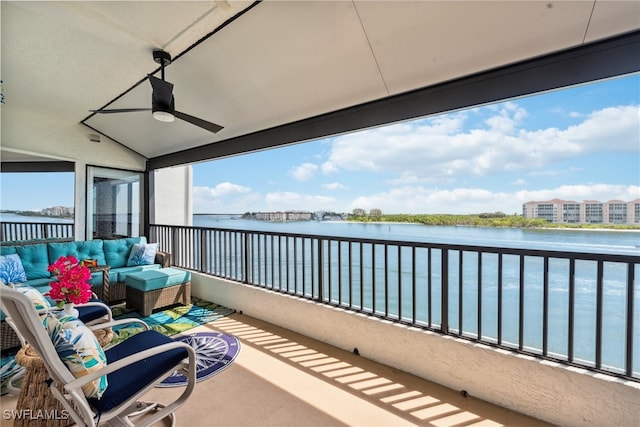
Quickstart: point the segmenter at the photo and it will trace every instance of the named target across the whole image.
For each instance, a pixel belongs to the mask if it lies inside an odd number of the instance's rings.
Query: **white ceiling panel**
[[[391,93],[398,93],[452,79],[564,48],[581,44],[592,7],[591,2],[544,2],[538,1],[486,2],[482,1],[372,2],[365,1],[355,3],[383,75]]]
[[[361,102],[369,99],[387,95],[357,15],[351,2],[276,2],[262,5],[227,31],[221,32],[218,42],[229,54],[256,88],[268,97],[276,110],[288,112],[299,111],[301,116],[316,114]]]
[[[601,0],[594,3],[593,12],[585,38],[585,42],[591,42],[605,38],[614,35],[637,30],[640,25],[640,1],[636,0],[627,1],[625,0],[620,1],[610,0],[603,1]]]
[[[45,2],[1,1],[2,89],[7,101],[2,107],[2,147],[21,149],[26,140],[32,152],[40,143],[45,153],[52,142],[63,145],[70,139],[84,140],[92,130],[80,125],[93,108],[150,108],[152,89],[144,77],[159,68],[150,55],[153,49],[164,49],[177,58],[166,70],[166,79],[174,84],[176,110],[225,126],[216,135],[184,122],[162,123],[154,120],[149,112],[94,115],[85,124],[145,157],[152,158],[251,133],[491,69],[640,28],[640,2],[636,1],[318,1],[220,1],[125,1],[119,2],[67,1]]]

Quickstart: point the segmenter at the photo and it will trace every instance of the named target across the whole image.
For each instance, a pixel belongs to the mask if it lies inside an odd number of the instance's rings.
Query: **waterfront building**
[[[46,208],[41,211],[43,215],[50,216],[73,216],[74,212],[74,208],[72,207],[54,206],[55,207]]]
[[[546,201],[529,201],[523,205],[523,217],[532,219],[536,218],[543,219],[552,223],[579,223],[602,224],[636,224],[640,223],[640,198],[627,202],[620,200],[612,200],[605,202],[601,202],[593,200],[586,200],[582,202],[569,201],[558,199],[553,199]]]
[[[259,212],[255,213],[255,219],[259,220],[276,222],[299,221],[307,221],[312,220],[313,216],[312,212],[300,211],[279,211],[275,212]]]

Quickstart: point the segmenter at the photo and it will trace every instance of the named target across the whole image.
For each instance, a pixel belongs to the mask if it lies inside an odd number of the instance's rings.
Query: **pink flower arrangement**
[[[78,259],[71,255],[67,257],[62,256],[53,264],[48,267],[48,271],[54,273],[58,280],[50,282],[51,290],[47,293],[52,299],[56,300],[59,306],[68,303],[80,304],[88,302],[92,295],[90,282],[91,273],[88,268],[79,264]]]

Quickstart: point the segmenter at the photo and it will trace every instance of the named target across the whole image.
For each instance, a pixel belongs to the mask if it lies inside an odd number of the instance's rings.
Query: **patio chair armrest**
[[[130,324],[135,323],[141,324],[144,330],[148,330],[150,329],[147,323],[146,323],[140,319],[132,318],[123,319],[113,320],[109,322],[102,323],[91,325],[87,325],[88,328],[93,331],[94,330],[104,329],[110,327]]]
[[[89,302],[81,304],[79,304],[75,307],[100,307],[104,309],[106,311],[108,318],[107,322],[109,322],[113,321],[112,312],[111,307],[106,304],[102,302],[93,301],[89,301]]]
[[[65,389],[69,391],[78,391],[85,385],[103,376],[123,368],[127,366],[142,360],[174,349],[183,348],[187,350],[188,356],[188,362],[189,366],[193,365],[195,373],[196,355],[192,347],[185,343],[177,341],[160,345],[126,357],[74,380],[64,385]]]

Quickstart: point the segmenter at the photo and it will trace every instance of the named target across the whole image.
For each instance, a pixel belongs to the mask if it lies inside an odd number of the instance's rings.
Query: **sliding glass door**
[[[143,173],[139,172],[87,166],[87,238],[110,239],[124,237],[135,237],[141,235],[142,219],[142,188]]]

